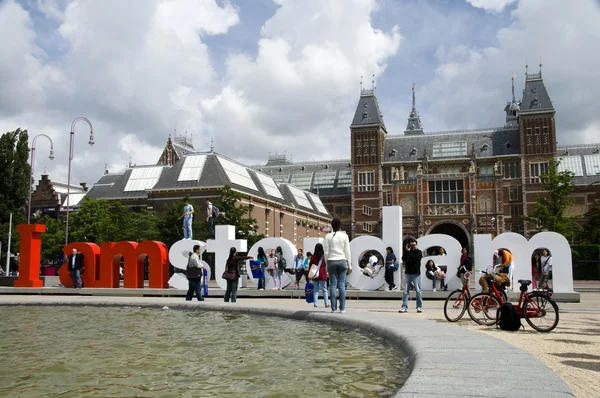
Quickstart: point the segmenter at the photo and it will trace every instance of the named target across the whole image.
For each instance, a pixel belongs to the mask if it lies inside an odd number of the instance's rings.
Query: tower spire
[[[361,74],[360,81],[360,92],[362,95],[363,87],[363,77]]]
[[[516,76],[514,73],[512,76],[512,102],[516,102],[515,97],[515,91],[514,80]]]
[[[416,109],[416,95],[415,93],[416,83],[413,82],[412,87],[412,108],[408,120],[407,127],[404,133],[406,135],[422,135],[424,134],[422,125],[420,119],[419,115]]]
[[[506,117],[505,128],[514,128],[518,127],[518,116],[520,109],[520,103],[517,102],[515,96],[515,90],[514,81],[516,76],[514,73],[511,77],[512,101],[507,101],[507,105],[506,105],[504,110],[506,113]]]
[[[542,78],[542,60],[540,57],[539,72],[540,78]]]

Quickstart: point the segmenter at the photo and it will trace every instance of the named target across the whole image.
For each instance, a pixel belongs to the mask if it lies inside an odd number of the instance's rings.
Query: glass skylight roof
[[[577,176],[584,176],[582,163],[581,156],[564,156],[559,158],[560,162],[557,169],[558,172],[567,171],[571,171]]]
[[[297,172],[292,175],[292,177],[290,183],[297,187],[301,189],[310,189],[312,181],[313,173],[314,172]]]
[[[277,183],[288,183],[289,178],[290,174],[278,174],[273,176],[273,180]]]
[[[198,181],[202,173],[204,165],[206,161],[207,155],[196,155],[194,156],[186,156],[183,166],[181,170],[177,182],[187,181]]]
[[[256,191],[259,191],[249,174],[246,168],[227,159],[220,157],[218,157],[219,162],[225,171],[227,176],[231,183]]]
[[[313,202],[318,211],[319,212],[323,214],[328,214],[328,212],[326,208],[323,204],[321,200],[317,195],[310,193],[308,193],[308,194]]]
[[[70,196],[69,205],[70,208],[77,206],[86,195],[86,193],[72,193],[68,196]],[[66,197],[63,204],[63,208],[67,206],[67,198]]]
[[[316,171],[312,189],[321,188],[333,188],[337,171],[326,171],[324,172],[317,172]]]
[[[291,185],[288,185],[288,187],[298,205],[312,210],[314,208],[313,207],[303,191]]]
[[[349,169],[348,171],[340,171],[339,173],[338,184],[337,188],[347,187],[351,187],[352,185],[352,173]]]
[[[600,154],[594,154],[592,155],[584,155],[584,160],[587,176],[592,176],[600,174]]]
[[[456,157],[467,156],[467,142],[440,142],[438,143],[434,143],[433,146],[432,157],[436,158],[439,157]]]
[[[276,184],[272,178],[266,175],[256,171],[256,175],[268,195],[280,199],[284,199],[279,189]]]
[[[126,185],[124,192],[142,191],[153,188],[158,181],[163,170],[163,167],[149,167],[145,168],[137,168],[133,169]]]

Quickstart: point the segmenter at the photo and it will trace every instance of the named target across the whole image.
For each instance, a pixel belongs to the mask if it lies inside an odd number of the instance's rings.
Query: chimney
[[[80,183],[80,185],[83,189],[85,193],[86,192],[88,191],[87,183],[83,182],[84,183]]]
[[[46,174],[44,174],[40,177],[42,177],[42,181],[47,181],[50,179],[47,177],[50,177]]]

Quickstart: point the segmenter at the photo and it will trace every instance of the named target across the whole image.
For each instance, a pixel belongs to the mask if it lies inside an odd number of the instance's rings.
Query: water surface
[[[380,397],[391,396],[400,389],[407,375],[401,353],[379,338],[319,323],[256,316],[197,311],[107,307],[16,307],[0,307],[0,364],[0,396],[23,397],[55,396],[66,397],[88,396],[117,397],[209,397],[213,396],[244,397]]]

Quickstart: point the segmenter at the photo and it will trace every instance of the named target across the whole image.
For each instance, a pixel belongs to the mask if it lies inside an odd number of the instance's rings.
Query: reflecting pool
[[[221,396],[236,397],[361,397],[392,396],[400,389],[408,374],[400,352],[378,337],[314,322],[214,312],[107,307],[0,307],[0,396],[36,397],[56,395],[62,397],[93,396],[130,397],[199,397]]]

